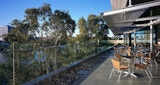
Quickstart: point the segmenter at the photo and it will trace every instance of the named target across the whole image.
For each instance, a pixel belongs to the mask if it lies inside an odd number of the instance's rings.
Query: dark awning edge
[[[107,12],[103,12],[102,11],[101,16],[106,16],[120,13],[126,12],[133,11],[141,9],[144,9],[157,6],[160,6],[160,1],[151,1],[149,2],[148,2],[140,4],[130,6],[125,8],[112,11]]]
[[[134,30],[133,27],[142,27],[149,26],[151,24],[155,24],[160,22],[159,17],[160,19],[160,16],[154,16],[150,17],[138,18],[144,13],[145,9],[147,9],[151,7],[153,7],[160,6],[160,1],[150,1],[152,2],[142,3],[144,4],[139,4],[132,6],[117,10],[101,13],[101,18],[106,22],[108,26],[115,35],[119,34],[123,34],[125,32],[129,31]],[[140,24],[133,25],[133,22],[141,21],[145,21],[148,20],[154,20],[154,21],[150,23]]]

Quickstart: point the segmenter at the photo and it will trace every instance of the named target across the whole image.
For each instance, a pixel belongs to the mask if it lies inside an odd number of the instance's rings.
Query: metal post
[[[150,27],[150,52],[153,52],[153,26],[151,23]],[[152,10],[150,10],[150,16],[152,16]],[[152,20],[150,20],[150,24],[151,22],[152,24]]]
[[[134,50],[136,50],[136,28],[134,31]]]
[[[125,34],[123,34],[123,43],[126,44],[125,41]]]
[[[129,6],[132,6],[132,0],[129,0]]]
[[[153,25],[150,25],[150,52],[153,52]],[[149,21],[152,22],[152,21],[153,20]]]
[[[131,41],[131,33],[129,33],[128,36],[129,40],[128,38],[129,42],[129,46],[131,46],[132,42]]]
[[[14,54],[15,56],[14,49],[14,41],[12,45],[13,47],[12,46],[13,54],[13,85],[15,85],[15,61]]]
[[[128,36],[127,32],[125,37],[126,41],[126,44],[128,44]]]

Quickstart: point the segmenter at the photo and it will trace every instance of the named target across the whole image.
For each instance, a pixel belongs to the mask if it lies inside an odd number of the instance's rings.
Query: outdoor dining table
[[[127,56],[122,56],[122,59],[129,63],[128,66],[129,64],[130,69],[134,70],[133,69],[135,68],[133,68],[134,62],[134,56],[129,56],[125,55]],[[131,72],[125,72],[125,75],[123,76],[132,76],[136,78],[137,78],[137,75],[133,72],[135,71],[129,71]]]
[[[143,77],[144,75],[138,72],[135,72],[134,64],[135,65],[137,63],[142,63],[142,57],[138,57],[136,56],[136,52],[142,52],[146,54],[144,55],[148,55],[149,54],[148,51],[144,50],[138,51],[133,50],[135,51],[132,51],[134,55],[133,56],[129,56],[125,55],[127,56],[122,56],[122,57],[130,60],[130,62],[129,63],[131,64],[129,64],[131,69],[131,72],[129,72],[124,76],[129,76],[129,75],[136,78]],[[138,59],[139,58],[141,59]]]

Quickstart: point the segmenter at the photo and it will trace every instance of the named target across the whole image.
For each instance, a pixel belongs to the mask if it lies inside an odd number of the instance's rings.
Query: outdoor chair
[[[142,57],[146,60],[149,60],[149,64],[150,64],[152,68],[152,62],[151,61],[153,60],[157,68],[158,66],[158,65],[155,59],[155,57],[154,53],[149,53],[149,55],[145,55]]]
[[[139,51],[138,52],[137,50],[136,55],[134,59],[134,63],[142,63],[143,52]]]
[[[129,66],[130,62],[130,59],[125,57],[122,57],[122,55],[118,53],[115,53],[114,56],[115,56],[115,60],[120,61],[120,64],[127,65]]]
[[[141,69],[145,71],[150,81],[153,77],[148,67],[149,59],[146,59],[145,63],[135,63],[134,66],[134,70],[136,68],[137,70],[137,68]]]
[[[118,53],[118,51],[117,47],[113,47],[114,51],[114,53]]]
[[[128,45],[127,51],[127,55],[130,56],[132,55],[131,51],[131,47],[129,46]]]
[[[127,56],[127,49],[125,48],[119,48],[119,53],[123,56]]]
[[[130,72],[130,68],[129,67],[125,65],[121,65],[120,63],[121,62],[114,59],[111,59],[113,67],[111,73],[110,72],[110,77],[109,78],[111,79],[113,72],[113,71],[117,71],[119,73],[118,82],[117,80],[118,84],[122,73],[129,73]]]
[[[122,59],[122,56],[118,53],[114,53],[115,59],[119,61],[123,60]]]

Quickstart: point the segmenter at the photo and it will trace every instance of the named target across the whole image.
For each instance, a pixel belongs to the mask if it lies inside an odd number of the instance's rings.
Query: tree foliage
[[[77,35],[77,40],[81,42],[84,41],[82,42],[86,41],[93,40],[95,41],[104,39],[106,40],[108,36],[107,37],[108,33],[108,28],[104,21],[101,19],[100,18],[100,17],[93,14],[90,14],[87,19],[86,21],[82,16],[78,21],[78,27],[80,32],[81,33]]]
[[[90,14],[88,17],[87,21],[88,25],[88,28],[90,36],[91,37],[95,36],[97,33],[97,32],[99,25],[99,19],[96,15]]]
[[[71,17],[68,12],[63,11],[59,10],[55,10],[53,13],[52,10],[50,6],[51,5],[46,3],[42,6],[37,8],[29,8],[25,10],[25,19],[21,21],[16,19],[12,21],[11,25],[15,27],[14,28],[6,37],[6,40],[9,42],[20,42],[20,43],[24,41],[28,41],[30,37],[35,38],[39,37],[39,39],[45,38],[47,39],[51,38],[55,41],[56,38],[57,40],[57,37],[61,37],[60,42],[65,43],[66,40],[68,36],[72,36],[73,32],[74,34],[75,26],[76,26],[75,22]],[[42,42],[41,40],[40,42]]]
[[[52,33],[52,34],[54,37],[54,39],[60,38],[66,41],[66,38],[64,37],[71,36],[72,36],[73,32],[74,34],[76,24],[75,23],[75,22],[71,17],[68,12],[63,11],[59,10],[55,10],[53,14],[50,19],[50,26]]]
[[[99,24],[97,36],[99,39],[107,40],[108,38],[109,30],[108,32],[108,27],[102,19],[100,19],[99,22]]]
[[[90,47],[77,46],[79,47],[73,46],[69,46],[68,48],[58,47],[59,44],[67,44],[67,42],[73,43],[74,41],[73,37],[72,36],[75,30],[76,25],[74,20],[70,16],[69,12],[65,11],[59,10],[52,11],[50,4],[48,4],[44,3],[43,6],[36,8],[30,8],[25,10],[25,19],[21,21],[22,20],[16,20],[18,19],[13,20],[11,24],[14,28],[6,37],[5,40],[11,43],[13,42],[17,42],[14,49],[16,49],[15,56],[15,60],[16,78],[17,84],[19,84],[27,80],[34,78],[50,71],[54,70],[53,66],[59,66],[63,65],[64,60],[66,65],[67,64],[68,64],[74,61],[74,60],[83,58],[87,53],[87,52],[91,53],[95,48],[92,49],[92,51]],[[103,24],[98,17],[98,16],[92,14],[90,15],[89,15],[87,20],[85,20],[82,16],[78,21],[78,27],[80,31],[80,33],[77,37],[77,41],[84,42],[84,43],[88,41],[92,38],[98,38],[102,36],[107,36],[107,29],[108,29],[104,22]],[[10,69],[6,72],[2,71],[4,70],[0,71],[0,73],[6,73],[3,75],[0,75],[0,77],[3,76],[8,76],[4,79],[11,79],[8,81],[12,82],[12,75],[10,75],[13,68],[12,65],[12,51],[11,53],[7,55],[10,59],[10,60],[7,65],[10,65],[7,67],[0,66],[0,68]],[[39,51],[45,53],[47,57],[45,62],[36,62],[34,58],[35,57],[35,53]],[[49,47],[52,45],[44,42],[46,40],[39,40],[41,38],[45,38],[48,43],[49,40],[50,42],[51,43],[55,45],[50,48],[42,48],[44,47],[40,44],[43,43]],[[31,42],[31,38],[33,39],[37,39],[35,43]],[[38,39],[40,42],[37,43]],[[26,43],[24,45],[24,42],[28,42]],[[27,51],[26,49],[22,48],[27,48]],[[3,81],[3,79],[0,80],[1,81]],[[9,73],[8,75],[5,74]],[[11,47],[10,50],[12,49]],[[75,53],[80,53],[78,54]]]
[[[86,20],[82,17],[78,20],[78,26],[80,34],[78,35],[77,36],[77,40],[81,42],[84,42],[88,40],[89,38],[88,33],[87,24]]]
[[[11,31],[5,38],[6,41],[12,43],[12,42],[16,42],[20,43],[27,42],[29,37],[28,34],[28,24],[26,24],[23,22],[19,20],[15,19],[16,20],[13,20],[11,24],[13,24],[11,25],[15,27],[11,30]]]
[[[51,66],[53,72],[53,68],[55,64],[56,67],[59,61],[53,61],[59,59],[58,53],[59,55],[59,50],[58,46],[61,42],[61,44],[65,44],[67,43],[67,39],[70,39],[72,42],[72,34],[74,33],[75,27],[76,25],[74,20],[73,20],[68,12],[59,10],[56,10],[52,12],[50,5],[51,4],[42,4],[44,5],[37,8],[29,8],[25,10],[25,16],[24,20],[20,20],[16,19],[12,21],[11,25],[14,27],[8,35],[7,34],[5,40],[11,43],[10,44],[11,46],[13,41],[14,42],[16,42],[15,48],[14,48],[16,51],[15,56],[15,64],[14,62],[16,69],[15,67],[16,75],[16,83],[19,84],[29,79],[31,79],[41,75],[48,72],[47,66]],[[42,64],[38,63],[34,60],[34,53],[40,51],[36,49],[42,49],[39,47],[43,47],[45,45],[50,46],[54,44],[56,46],[52,46],[52,49],[47,52],[52,54],[48,55],[46,62]],[[32,48],[33,52],[30,52],[22,53],[16,50],[27,50],[29,49],[30,51]],[[12,64],[14,63],[10,62],[7,63],[11,66],[9,66],[10,69],[8,73],[12,73],[12,68],[13,70]],[[6,54],[11,60],[12,62],[12,52],[11,53],[11,55]],[[31,67],[27,67],[28,66],[29,66],[31,60],[33,60],[34,61]],[[12,51],[12,45],[11,47],[8,47],[10,51]],[[35,39],[33,43],[30,38]],[[49,44],[44,41],[50,41],[50,43]],[[12,78],[8,81],[12,83]],[[0,75],[0,77],[3,76],[8,76],[8,75]],[[52,62],[52,64],[48,64],[48,62]],[[1,73],[5,73],[4,71],[0,72]],[[31,70],[33,71],[31,72],[27,72]],[[4,78],[0,80],[1,82]],[[10,78],[12,75],[9,75]],[[9,79],[7,78],[9,77],[5,78],[5,79]],[[42,39],[43,37],[43,41]],[[26,65],[27,62],[27,66]],[[1,69],[1,65],[0,67]]]

